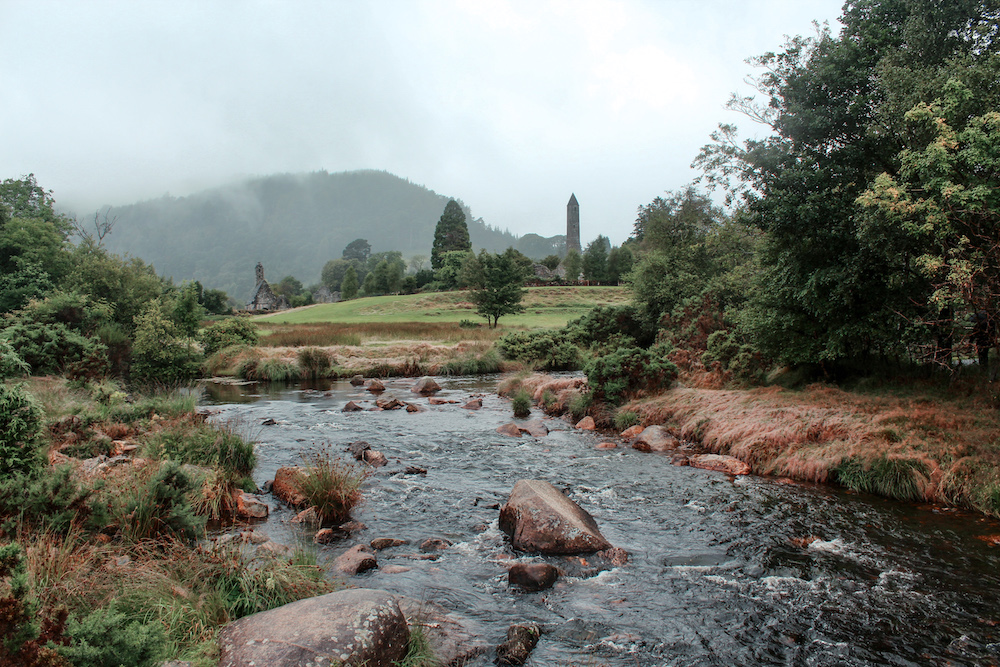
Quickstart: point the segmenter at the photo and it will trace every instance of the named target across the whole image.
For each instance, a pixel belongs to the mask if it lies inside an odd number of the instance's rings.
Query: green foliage
[[[136,317],[136,330],[133,348],[133,361],[131,369],[133,378],[149,383],[169,385],[189,380],[199,373],[200,355],[187,343],[182,339],[181,334],[173,323],[163,313],[158,300],[153,300],[142,314]]]
[[[206,312],[213,314],[224,315],[229,315],[233,310],[229,304],[229,297],[225,291],[217,289],[205,289],[201,292],[200,301]]]
[[[371,246],[366,239],[359,238],[346,245],[342,252],[342,256],[344,260],[355,260],[366,263],[371,252]]]
[[[38,454],[33,446],[33,439],[41,427],[42,412],[35,400],[25,389],[23,385],[14,385],[0,384],[0,422],[3,426],[0,430],[0,478],[11,473],[28,471],[39,465]]]
[[[25,525],[66,535],[72,528],[81,528],[91,531],[98,531],[107,524],[109,516],[106,505],[99,495],[103,485],[99,482],[81,482],[75,475],[71,465],[66,464],[37,475],[20,474],[0,476],[0,516],[3,520],[2,529],[6,532]]]
[[[367,471],[333,457],[327,444],[318,451],[304,456],[305,467],[304,474],[298,478],[298,489],[306,499],[306,505],[315,506],[322,524],[340,524],[349,520],[351,511],[361,500],[361,486],[368,475]]]
[[[594,397],[592,393],[583,393],[577,392],[572,395],[568,403],[567,407],[574,420],[581,420],[586,416],[592,404]]]
[[[307,347],[299,350],[297,357],[301,376],[309,378],[321,378],[329,376],[332,366],[332,359],[330,353],[323,349],[314,347]]]
[[[230,481],[251,475],[256,464],[256,458],[253,441],[244,435],[244,430],[238,422],[227,422],[218,425],[198,424],[181,424],[160,429],[151,435],[144,446],[144,455],[149,458],[176,461],[180,463],[222,468]]]
[[[926,465],[913,459],[891,458],[883,457],[866,462],[854,457],[844,459],[835,470],[837,482],[852,490],[871,493],[900,500],[915,501],[923,499],[917,479],[918,475],[926,478],[930,475]]]
[[[22,358],[30,365],[32,374],[37,375],[59,374],[71,371],[76,364],[83,368],[90,366],[94,369],[87,375],[100,375],[107,366],[107,352],[105,346],[94,338],[83,335],[62,323],[40,324],[15,320],[4,329],[3,334]]]
[[[582,271],[585,280],[601,284],[608,282],[609,275],[608,268],[608,255],[610,248],[610,242],[607,237],[599,235],[596,239],[588,244],[582,258]]]
[[[69,660],[76,667],[116,667],[125,665],[143,667],[160,664],[165,657],[166,637],[162,625],[155,622],[144,623],[138,620],[131,620],[113,605],[95,610],[80,619],[70,617],[66,627],[66,634],[71,640],[71,644],[57,648],[58,653]]]
[[[480,268],[472,252],[464,250],[444,251],[440,256],[440,265],[434,274],[436,281],[440,283],[441,289],[448,290],[469,286],[469,280],[474,279]]]
[[[512,399],[512,406],[515,418],[525,418],[530,416],[532,402],[531,397],[527,390],[522,388],[516,392]]]
[[[558,267],[561,261],[559,255],[555,254],[550,254],[540,260],[539,264],[540,263],[551,271],[555,271]]]
[[[26,306],[31,300],[42,298],[53,291],[54,285],[49,274],[38,263],[15,258],[16,268],[11,271],[0,274],[0,313],[12,311]]]
[[[32,595],[23,550],[17,542],[0,545],[0,583],[6,582],[6,586],[0,586],[0,590],[8,589],[8,593],[0,598],[0,664],[21,667],[61,667],[64,663],[46,643],[61,639],[65,612],[55,619],[39,619],[40,605],[36,597]]]
[[[647,392],[655,392],[668,388],[677,376],[678,368],[666,358],[671,350],[669,346],[658,344],[649,349],[634,347],[623,347],[607,354],[593,358],[586,366],[584,371],[595,400],[602,400],[612,405],[616,405],[628,398]]]
[[[259,333],[257,327],[247,316],[237,316],[221,320],[210,325],[202,331],[200,337],[206,356],[214,354],[224,348],[236,345],[256,346],[259,341]]]
[[[627,336],[640,346],[644,347],[653,343],[656,333],[656,329],[643,320],[639,309],[631,304],[621,306],[597,306],[584,315],[567,323],[565,328],[570,340],[584,346],[607,343],[616,336]]]
[[[709,335],[707,341],[707,348],[702,357],[702,362],[707,366],[717,361],[722,370],[731,372],[736,379],[749,383],[758,383],[763,380],[767,369],[765,362],[762,356],[751,344],[740,341],[737,332],[726,330],[718,330]]]
[[[481,354],[469,353],[456,359],[449,360],[439,372],[444,375],[480,375],[496,373],[502,371],[502,363],[498,353],[493,348]]]
[[[197,333],[201,319],[204,315],[204,309],[199,302],[198,293],[200,285],[194,282],[188,282],[183,285],[173,304],[172,315],[173,321],[183,335],[192,339]]]
[[[614,416],[614,426],[619,431],[623,431],[631,427],[641,423],[641,418],[636,412],[632,411],[618,410]]]
[[[8,340],[0,338],[0,382],[9,378],[26,376],[30,371],[30,366],[22,360]]]
[[[619,284],[632,270],[634,262],[634,258],[630,247],[626,246],[619,247],[615,246],[609,251],[607,261],[607,280],[608,284],[615,285]]]
[[[562,265],[565,269],[565,280],[570,283],[578,282],[582,268],[582,256],[575,250],[569,250],[562,261]]]
[[[357,297],[359,285],[357,272],[354,266],[348,266],[339,285],[342,300],[348,300],[353,299]]]
[[[442,663],[434,656],[429,639],[421,624],[417,621],[410,629],[406,655],[399,661],[394,663],[394,667],[440,667]]]
[[[540,366],[544,370],[574,370],[580,366],[579,348],[572,342],[565,331],[543,330],[545,331],[513,332],[506,334],[497,341],[497,348],[505,358]]]
[[[513,253],[509,251],[501,254],[488,253],[483,249],[477,259],[480,269],[477,276],[478,281],[470,286],[470,300],[476,305],[478,314],[486,319],[490,326],[495,328],[500,317],[504,315],[523,312],[524,308],[521,304],[525,291],[523,285],[525,274]]]
[[[287,382],[299,379],[300,375],[300,367],[294,363],[288,362],[281,359],[272,357],[260,361],[257,365],[255,371],[255,378],[259,380],[271,382]]]
[[[204,518],[196,516],[189,497],[198,488],[195,480],[183,470],[182,465],[175,461],[168,461],[161,464],[155,475],[145,484],[130,490],[120,503],[118,510],[119,524],[123,537],[132,542],[164,535],[171,535],[190,540],[196,539],[203,533],[205,523]]]
[[[466,216],[461,207],[455,200],[449,200],[435,228],[431,254],[431,267],[436,270],[441,268],[443,264],[443,254],[450,251],[461,251],[468,252],[472,250],[468,227],[466,223]]]

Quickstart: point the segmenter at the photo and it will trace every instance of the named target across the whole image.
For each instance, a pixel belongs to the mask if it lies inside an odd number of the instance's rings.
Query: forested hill
[[[360,237],[369,240],[373,252],[400,250],[405,256],[430,254],[434,230],[449,198],[384,171],[357,171],[330,174],[322,171],[308,174],[286,174],[256,178],[183,197],[165,197],[110,209],[109,216],[118,219],[107,241],[108,248],[119,253],[127,252],[153,264],[159,273],[179,281],[197,278],[206,287],[222,289],[241,301],[254,287],[254,266],[262,261],[268,279],[273,282],[292,274],[306,285],[317,283],[324,263],[340,256],[345,245]],[[466,210],[473,247],[499,251],[516,244],[517,238],[471,218]]]

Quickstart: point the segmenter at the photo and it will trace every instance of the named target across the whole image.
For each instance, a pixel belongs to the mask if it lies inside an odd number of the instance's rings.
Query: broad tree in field
[[[486,319],[491,328],[495,328],[500,317],[504,315],[523,312],[525,308],[521,304],[525,291],[523,287],[525,273],[510,248],[507,252],[496,254],[482,250],[476,258],[478,270],[474,272],[477,282],[470,286],[470,300],[476,305],[478,314]]]
[[[444,253],[452,251],[471,251],[472,248],[465,214],[459,204],[454,200],[450,200],[447,204],[435,230],[431,255],[431,265],[434,270],[441,269]]]
[[[369,243],[366,239],[360,238],[353,241],[346,246],[342,252],[342,258],[345,260],[357,260],[363,264],[367,262],[368,258],[371,253],[371,247]]]

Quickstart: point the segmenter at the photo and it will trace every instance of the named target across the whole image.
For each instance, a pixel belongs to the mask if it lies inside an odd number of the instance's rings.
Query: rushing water
[[[363,439],[390,458],[366,483],[363,503],[353,514],[367,528],[319,549],[321,560],[333,559],[352,545],[379,537],[403,537],[412,545],[379,552],[379,565],[405,566],[409,571],[371,571],[353,578],[351,583],[429,600],[474,620],[488,644],[500,644],[510,623],[533,621],[544,630],[529,665],[1000,665],[1000,548],[982,538],[1000,534],[1000,524],[975,515],[848,494],[829,488],[749,476],[732,479],[720,473],[670,465],[669,457],[626,449],[595,450],[603,435],[576,431],[557,419],[546,422],[554,432],[544,438],[509,438],[495,433],[495,427],[512,419],[509,402],[494,395],[494,378],[444,378],[438,397],[465,402],[472,394],[485,393],[483,410],[468,411],[455,404],[434,406],[410,393],[411,379],[387,381],[387,392],[429,408],[425,411],[340,412],[345,402],[371,399],[370,394],[343,381],[314,388],[209,387],[209,401],[222,419],[239,418],[253,425],[273,417],[279,424],[259,427],[257,483],[262,486],[280,466],[300,464],[302,453],[327,442],[336,450]],[[593,515],[609,541],[631,553],[629,564],[588,578],[563,577],[548,592],[526,593],[507,587],[506,567],[516,559],[538,559],[511,551],[497,527],[498,511],[517,479],[548,479]],[[311,531],[290,522],[292,511],[271,500],[272,516],[258,528],[284,544],[311,539]],[[435,561],[412,558],[422,540],[440,536],[454,543]],[[427,475],[404,474],[408,465],[427,469]],[[492,664],[492,654],[474,664]]]

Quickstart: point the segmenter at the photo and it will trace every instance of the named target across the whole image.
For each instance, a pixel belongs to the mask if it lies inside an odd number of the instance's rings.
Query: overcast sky
[[[813,34],[812,21],[828,21],[836,33],[842,0],[454,0],[138,2],[0,0],[0,179],[34,173],[61,205],[85,216],[104,204],[119,205],[167,194],[181,196],[242,177],[287,172],[383,169],[466,203],[477,218],[517,233],[564,234],[566,202],[574,191],[581,207],[581,235],[585,243],[601,232],[618,244],[628,236],[638,207],[666,191],[681,188],[698,175],[688,166],[719,122],[736,122],[748,137],[765,131],[723,107],[732,91],[750,91],[743,79],[754,72],[744,59],[780,47],[786,35]]]

